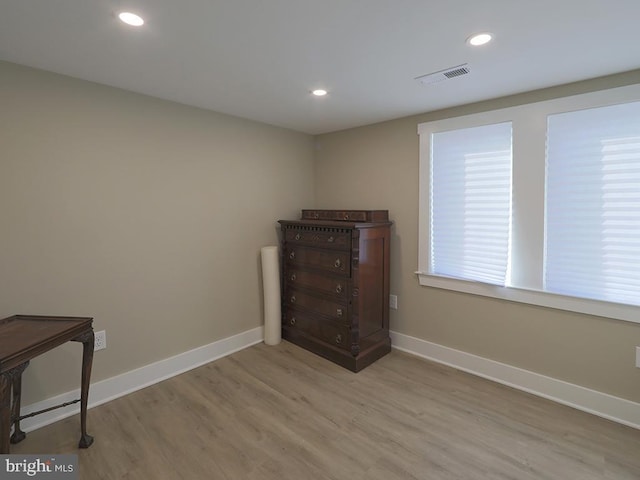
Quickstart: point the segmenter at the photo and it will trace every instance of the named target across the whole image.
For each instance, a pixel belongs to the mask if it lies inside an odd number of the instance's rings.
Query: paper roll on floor
[[[267,246],[261,248],[262,273],[263,281],[264,307],[264,342],[268,345],[276,345],[280,343],[281,339],[281,313],[280,280],[279,255],[277,246]]]

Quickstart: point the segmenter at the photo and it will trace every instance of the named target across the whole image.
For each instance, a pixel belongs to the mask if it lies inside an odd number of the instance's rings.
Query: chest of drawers
[[[390,224],[387,210],[302,210],[301,220],[280,220],[282,235],[282,334],[285,339],[353,371],[357,372],[390,351],[389,326],[389,260]]]

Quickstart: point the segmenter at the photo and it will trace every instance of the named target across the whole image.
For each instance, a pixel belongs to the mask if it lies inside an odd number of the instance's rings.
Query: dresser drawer
[[[293,245],[299,245],[314,246],[322,248],[328,248],[343,249],[347,250],[351,248],[351,235],[348,233],[337,231],[331,229],[311,227],[307,228],[302,227],[298,229],[288,229],[285,233],[285,241]]]
[[[303,331],[313,337],[340,348],[349,350],[351,346],[351,339],[350,330],[348,326],[317,318],[312,315],[300,310],[290,309],[287,312],[284,320],[286,329],[297,330]]]
[[[349,297],[349,280],[342,277],[335,277],[324,274],[301,270],[291,267],[286,274],[285,282],[293,288],[303,288],[310,289],[335,298],[339,300],[347,301]]]
[[[293,308],[300,308],[312,311],[339,322],[348,323],[348,315],[347,304],[313,295],[294,288],[285,288],[284,304],[288,307]]]
[[[297,247],[287,244],[285,248],[285,262],[289,263],[288,268],[294,268],[298,266],[308,267],[320,269],[324,271],[344,276],[350,276],[350,252],[346,252],[325,250],[303,247]]]

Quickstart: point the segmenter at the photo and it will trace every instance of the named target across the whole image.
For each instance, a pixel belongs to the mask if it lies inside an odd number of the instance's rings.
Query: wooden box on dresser
[[[285,339],[355,372],[359,371],[390,351],[389,314],[390,223],[387,210],[302,210],[301,220],[280,220],[282,232],[282,334]]]

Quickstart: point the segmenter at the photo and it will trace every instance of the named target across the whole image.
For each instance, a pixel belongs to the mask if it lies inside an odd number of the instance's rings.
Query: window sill
[[[640,324],[640,308],[636,306],[626,305],[566,296],[535,290],[511,287],[504,287],[483,283],[432,275],[421,272],[415,272],[418,276],[420,285],[510,301],[546,307],[585,314],[621,320]]]

